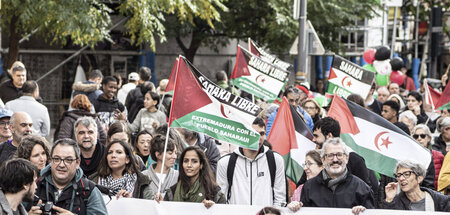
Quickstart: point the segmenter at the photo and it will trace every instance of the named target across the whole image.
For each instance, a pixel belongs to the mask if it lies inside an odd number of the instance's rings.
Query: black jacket
[[[20,88],[16,88],[13,83],[12,79],[10,79],[0,84],[0,98],[3,102],[5,104],[9,101],[19,98],[22,94],[22,89]]]
[[[430,189],[424,187],[420,187],[421,190],[429,193],[433,199],[435,211],[450,212],[450,197],[442,194]],[[406,196],[405,192],[401,192],[390,202],[386,202],[384,199],[380,204],[380,208],[385,209],[406,210],[411,210],[410,205],[410,201]]]
[[[369,209],[374,209],[375,206],[373,194],[371,188],[367,184],[357,177],[348,172],[345,179],[339,184],[337,186],[334,192],[327,186],[327,181],[323,180],[322,171],[319,175],[307,181],[302,188],[301,201],[305,207],[322,207],[345,208],[351,208],[355,206],[361,205]]]
[[[104,153],[106,153],[105,151],[105,147],[103,144],[97,143],[93,154],[92,158],[90,158],[91,162],[90,160],[89,166],[86,162],[86,160],[81,154],[81,158],[80,167],[82,169],[85,176],[88,177],[97,172],[98,167],[100,163]]]
[[[97,98],[93,104],[94,107],[99,119],[102,124],[103,129],[108,130],[109,126],[114,122],[116,121],[115,114],[114,116],[114,111],[117,109],[122,112],[126,111],[125,110],[125,106],[115,97],[111,100],[104,99],[103,94]]]
[[[137,115],[137,114],[144,106],[143,101],[144,103],[144,96],[141,91],[141,85],[140,83],[137,87],[129,92],[126,98],[125,105],[128,111],[128,120],[131,124],[132,123]]]
[[[439,151],[445,156],[447,152],[446,149],[446,144],[444,140],[442,138],[442,134],[437,138],[435,138],[434,143],[432,146],[432,150],[433,149],[437,151]]]

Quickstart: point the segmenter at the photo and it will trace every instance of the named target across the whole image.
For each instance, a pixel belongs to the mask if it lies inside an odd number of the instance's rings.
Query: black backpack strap
[[[276,165],[274,157],[274,152],[272,150],[268,150],[266,153],[267,160],[270,174],[271,180],[271,184],[272,190],[274,187],[275,178],[276,172]]]
[[[231,190],[233,179],[234,172],[238,155],[234,152],[230,154],[230,156],[227,168],[227,175],[228,187],[227,198],[227,202],[229,202],[231,195]]]

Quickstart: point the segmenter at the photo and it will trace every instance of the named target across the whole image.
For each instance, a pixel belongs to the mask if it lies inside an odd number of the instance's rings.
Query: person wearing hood
[[[101,126],[101,123],[96,115],[91,113],[92,106],[87,96],[82,94],[78,94],[80,95],[75,96],[72,101],[70,105],[73,109],[68,111],[65,111],[62,116],[56,129],[55,128],[54,140],[65,138],[69,138],[75,140],[74,129],[74,124],[76,120],[84,116],[88,116],[94,118],[97,125],[97,129],[98,139],[101,144],[105,144],[106,138],[106,134],[104,130]]]
[[[102,92],[99,88],[101,83],[103,79],[103,75],[100,70],[93,70],[89,73],[88,80],[84,82],[77,82],[73,84],[72,88],[74,92],[73,93],[72,97],[74,97],[77,95],[82,94],[86,95],[89,99],[89,100],[92,104],[102,93]]]
[[[53,213],[74,214],[108,214],[105,203],[100,191],[93,182],[83,177],[83,172],[80,167],[81,158],[79,145],[74,140],[66,138],[55,142],[50,152],[51,164],[46,167],[41,171],[41,175],[37,183],[37,188],[35,193],[34,206],[40,201],[43,203],[53,203]]]
[[[116,96],[118,83],[117,79],[111,76],[108,76],[103,79],[102,84],[103,93],[92,103],[95,109],[96,113],[97,113],[102,124],[102,128],[107,131],[110,125],[114,122],[117,115],[123,112],[126,116],[126,110],[124,105],[120,102],[118,100]]]
[[[262,146],[265,139],[265,128],[264,119],[257,117],[253,123],[252,127],[260,134],[259,143],[259,148],[256,150],[246,149],[241,147],[237,149],[232,153],[221,158],[218,163],[217,168],[217,184],[221,187],[221,191],[227,196],[227,204],[255,205],[278,206],[278,207],[285,206],[286,202],[286,181],[284,163],[283,158],[279,154],[272,151],[266,146]],[[228,170],[234,163],[234,173],[230,176]],[[272,170],[269,161],[275,164]]]

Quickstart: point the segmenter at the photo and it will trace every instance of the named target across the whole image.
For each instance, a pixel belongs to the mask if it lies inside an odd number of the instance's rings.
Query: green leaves
[[[155,34],[159,37],[161,41],[166,40],[164,23],[166,14],[175,14],[181,21],[186,22],[194,23],[194,19],[204,20],[210,27],[214,27],[213,23],[220,18],[219,10],[226,11],[227,9],[220,0],[122,0],[118,8],[108,8],[107,1],[93,0],[2,0],[2,6],[1,10],[2,18],[0,21],[4,29],[8,30],[12,19],[16,19],[15,24],[20,35],[25,35],[38,28],[38,34],[40,34],[53,43],[64,45],[70,41],[74,44],[82,46],[87,45],[94,46],[97,42],[105,40],[111,40],[108,28],[112,25],[111,20],[111,16],[114,10],[118,10],[119,14],[129,18],[125,24],[127,31],[131,36],[132,42],[138,44],[148,43],[153,49],[155,44]]]

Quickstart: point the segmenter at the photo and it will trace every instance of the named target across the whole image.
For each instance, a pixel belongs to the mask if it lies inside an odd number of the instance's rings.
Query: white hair
[[[403,117],[407,117],[406,118],[413,121],[414,123],[414,127],[417,123],[417,118],[415,114],[410,110],[409,110],[402,112],[399,116],[399,122]]]

